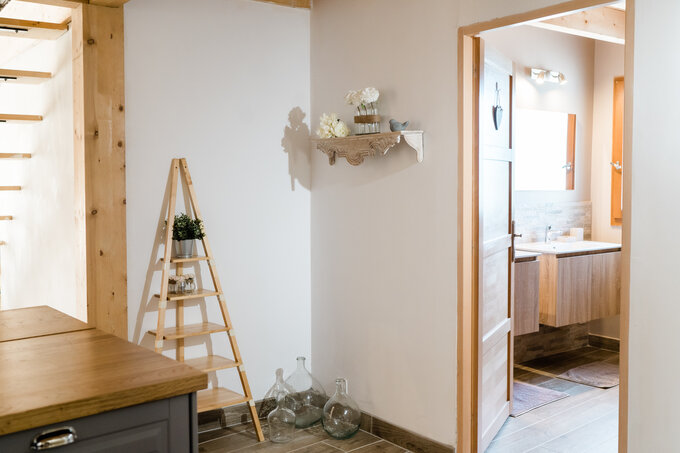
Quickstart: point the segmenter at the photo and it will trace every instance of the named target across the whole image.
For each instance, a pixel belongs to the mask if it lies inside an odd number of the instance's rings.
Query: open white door
[[[475,37],[475,45],[479,46],[479,63],[476,75],[480,77],[479,84],[479,249],[478,360],[477,403],[478,451],[483,452],[489,445],[509,415],[512,403],[513,369],[513,345],[512,326],[513,304],[513,249],[512,194],[513,180],[512,119],[513,67],[512,62],[483,44],[481,39]]]

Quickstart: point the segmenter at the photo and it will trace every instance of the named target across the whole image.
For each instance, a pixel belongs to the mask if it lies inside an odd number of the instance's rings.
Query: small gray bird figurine
[[[402,131],[406,129],[409,125],[409,121],[406,121],[402,123],[399,122],[394,119],[390,119],[389,123],[390,125],[390,130],[394,132],[398,131]]]

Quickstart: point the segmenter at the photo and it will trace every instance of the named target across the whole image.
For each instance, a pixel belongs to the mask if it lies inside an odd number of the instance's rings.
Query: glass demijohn
[[[269,436],[271,441],[277,443],[283,443],[293,441],[296,423],[296,414],[285,406],[285,400],[286,394],[283,392],[279,392],[276,396],[277,406],[267,417],[269,429]]]
[[[345,439],[350,437],[358,432],[361,421],[361,412],[358,406],[350,397],[347,392],[347,380],[339,377],[336,381],[336,392],[328,401],[325,405],[323,411],[323,426],[326,432],[333,437],[339,439]]]
[[[327,398],[325,391],[321,385],[309,372],[305,366],[305,357],[297,357],[297,370],[286,379],[286,383],[295,390],[292,396],[295,403],[296,425],[299,428],[306,428],[316,423],[321,419],[323,412],[323,408]]]
[[[276,380],[273,386],[265,394],[259,413],[259,417],[264,417],[274,409],[277,405],[276,397],[281,392],[284,396],[284,406],[293,411],[295,407],[295,402],[291,395],[295,392],[292,387],[285,383],[283,376],[283,368],[276,369]]]

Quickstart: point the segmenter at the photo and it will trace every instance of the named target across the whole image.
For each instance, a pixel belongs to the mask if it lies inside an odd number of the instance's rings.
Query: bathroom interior
[[[619,360],[619,327],[621,272],[621,180],[622,170],[624,42],[622,37],[604,36],[577,36],[556,25],[539,22],[482,33],[485,49],[491,48],[513,62],[512,142],[514,150],[512,216],[514,223],[514,311],[513,315],[514,355],[513,405],[511,415],[487,451],[526,451],[531,447],[527,442],[546,445],[541,424],[555,423],[554,414],[561,413],[577,426],[592,425],[591,441],[599,445],[598,451],[617,451]],[[533,441],[524,428],[530,423],[536,424],[537,438]],[[614,5],[623,17],[626,4]]]

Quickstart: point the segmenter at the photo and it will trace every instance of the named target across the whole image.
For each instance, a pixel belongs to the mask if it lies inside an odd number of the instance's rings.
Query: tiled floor
[[[216,430],[200,433],[199,438],[199,453],[221,453],[234,452],[245,453],[254,452],[277,453],[337,453],[341,452],[364,453],[404,453],[408,451],[364,431],[360,431],[350,439],[338,440],[328,436],[320,425],[303,430],[296,430],[295,437],[290,443],[280,444],[273,443],[268,440],[258,443],[251,425]],[[266,438],[268,438],[268,430],[265,422],[263,429]]]
[[[516,418],[510,417],[487,450],[490,453],[616,453],[618,449],[618,386],[606,390],[587,386],[516,368],[515,373],[516,380],[568,393],[569,397],[536,409]],[[618,361],[618,353],[589,347],[583,349],[529,362],[524,364],[548,373],[559,374],[571,368],[598,360],[604,360],[614,362]]]

